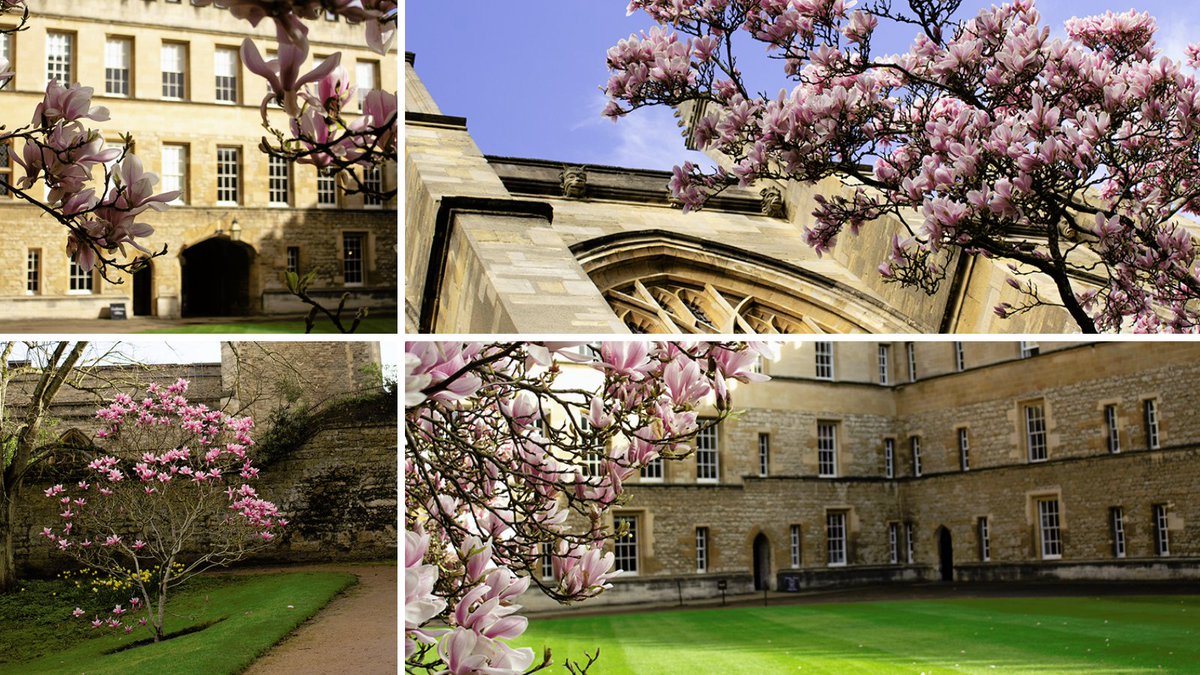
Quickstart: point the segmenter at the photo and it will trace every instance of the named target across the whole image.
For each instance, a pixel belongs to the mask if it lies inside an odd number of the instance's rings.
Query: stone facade
[[[906,236],[900,223],[890,218],[874,223],[821,258],[802,240],[818,197],[847,189],[833,178],[817,184],[760,185],[729,189],[698,212],[684,215],[668,197],[669,172],[586,165],[586,188],[564,195],[563,171],[579,167],[549,160],[484,156],[471,137],[466,119],[441,112],[417,76],[416,55],[408,54],[405,72],[406,270],[405,322],[411,332],[444,333],[874,333],[1059,333],[1077,330],[1064,311],[1046,306],[1002,321],[992,311],[1001,302],[1019,303],[1018,292],[1007,285],[1007,268],[984,259],[955,258],[949,276],[934,295],[884,282],[876,268],[888,255],[893,233]],[[764,207],[764,193],[781,197]]]
[[[726,580],[730,593],[766,586],[775,591],[896,580],[1113,579],[1200,578],[1200,508],[1193,496],[1200,479],[1200,387],[1200,345],[1193,343],[1049,343],[913,342],[919,375],[909,383],[905,361],[890,359],[888,384],[880,384],[880,347],[903,358],[907,343],[832,342],[833,378],[816,378],[817,344],[784,345],[781,360],[764,365],[773,380],[733,391],[734,416],[718,427],[719,480],[700,484],[694,458],[667,463],[661,483],[634,479],[629,500],[616,515],[637,518],[637,574],[620,576],[607,603],[719,596],[717,581]],[[818,424],[834,426],[836,450],[833,476],[820,476]],[[844,562],[830,552],[830,516],[845,523]],[[697,528],[706,528],[707,567],[698,572]],[[921,471],[915,475],[910,439],[919,438]],[[1039,407],[1043,423],[1031,426],[1024,409]],[[1113,509],[1119,509],[1124,542],[1118,548]],[[967,462],[964,470],[958,430],[967,430]],[[1109,446],[1109,406],[1120,445]],[[984,560],[980,521],[987,522],[987,556]],[[887,476],[887,441],[893,444],[892,475]],[[1031,459],[1031,445],[1044,448],[1044,459]],[[895,561],[889,535],[896,528]],[[759,458],[764,438],[768,458]],[[910,526],[913,558],[908,560]]]
[[[136,152],[146,169],[162,176],[164,145],[183,147],[182,203],[145,219],[156,228],[146,245],[156,251],[166,245],[168,254],[152,259],[148,269],[114,285],[93,274],[89,290],[84,279],[70,280],[65,230],[19,199],[0,195],[0,215],[12,244],[0,250],[0,263],[11,272],[0,277],[0,313],[21,318],[106,316],[110,303],[126,302],[129,314],[165,317],[304,312],[307,308],[287,292],[282,275],[288,268],[290,247],[299,273],[320,270],[311,288],[314,298],[335,301],[345,292],[352,293],[348,306],[397,307],[397,229],[395,204],[365,205],[362,196],[337,193],[334,204],[318,205],[316,169],[307,165],[292,165],[285,202],[271,203],[268,190],[268,157],[257,148],[263,133],[259,107],[266,85],[238,62],[235,102],[216,101],[215,51],[237,47],[250,36],[265,50],[275,31],[268,20],[255,29],[222,9],[143,0],[80,0],[70,3],[35,3],[27,30],[9,36],[15,77],[1,92],[0,123],[11,129],[25,124],[46,88],[47,33],[64,34],[70,38],[72,79],[95,88],[93,104],[109,107],[112,120],[96,124],[114,144],[118,133],[132,132]],[[396,81],[396,56],[381,57],[363,48],[362,27],[339,22],[311,22],[312,54],[322,56],[341,50],[342,64],[354,78],[359,65],[375,72],[375,85]],[[129,96],[106,94],[105,49],[109,39],[125,39],[130,49]],[[181,100],[163,100],[160,55],[163,44],[183,44],[184,95]],[[217,202],[217,148],[237,148],[239,193],[236,203]],[[345,277],[347,241],[363,253],[361,280]],[[383,170],[384,187],[396,186],[395,166]]]
[[[394,399],[377,399],[338,409],[338,414],[322,416],[314,434],[268,459],[256,461],[261,471],[255,487],[264,498],[275,501],[291,523],[273,546],[255,553],[249,560],[263,562],[394,559],[397,554],[398,482],[396,408]],[[256,418],[255,438],[261,441],[270,430],[269,411],[284,406],[307,406],[365,394],[371,366],[379,365],[379,344],[363,342],[315,342],[261,343],[223,343],[221,363],[101,369],[87,386],[108,382],[99,392],[64,388],[53,404],[51,432],[75,447],[92,439],[98,427],[94,416],[98,401],[121,391],[135,395],[151,382],[167,384],[182,376],[191,381],[188,400]],[[50,484],[81,480],[87,451],[62,454],[36,468],[22,490],[14,539],[16,562],[25,575],[47,574],[67,564],[38,533],[57,518],[57,504],[44,498],[41,492]],[[8,392],[15,405],[20,405],[20,382]]]

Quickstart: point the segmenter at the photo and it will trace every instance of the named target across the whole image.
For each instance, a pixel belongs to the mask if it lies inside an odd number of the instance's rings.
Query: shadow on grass
[[[222,618],[187,627],[179,630],[168,632],[161,640],[157,641],[158,645],[171,639],[185,636],[205,630],[226,620],[229,617],[222,617]],[[106,655],[116,654],[124,651],[157,643],[153,637],[149,637],[103,652]]]

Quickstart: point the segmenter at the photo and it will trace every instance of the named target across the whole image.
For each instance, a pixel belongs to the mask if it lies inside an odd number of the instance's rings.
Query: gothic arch
[[[93,439],[77,428],[70,428],[62,434],[56,441],[55,445],[61,448],[76,449],[91,449],[95,447]]]
[[[914,325],[878,300],[813,271],[726,244],[663,231],[644,231],[606,236],[577,243],[571,249],[616,314],[634,333],[796,334],[801,333],[894,333],[914,331]]]

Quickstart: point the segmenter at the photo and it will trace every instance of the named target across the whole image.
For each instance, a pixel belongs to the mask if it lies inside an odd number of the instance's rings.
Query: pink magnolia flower
[[[339,66],[341,56],[340,51],[327,58],[315,68],[304,75],[300,75],[300,69],[308,54],[308,46],[306,41],[299,46],[288,43],[280,43],[278,51],[278,57],[269,61],[263,59],[252,39],[248,38],[243,42],[241,50],[242,59],[248,69],[267,80],[272,91],[264,101],[264,107],[268,99],[273,99],[282,106],[289,117],[295,117],[300,113],[299,94],[305,84],[319,81]]]
[[[90,119],[94,121],[109,121],[109,110],[102,106],[91,107],[91,98],[94,91],[93,87],[84,87],[77,84],[66,86],[56,80],[52,80],[47,84],[45,96],[35,109],[32,122],[35,127],[51,128],[59,122],[72,122],[82,119]]]

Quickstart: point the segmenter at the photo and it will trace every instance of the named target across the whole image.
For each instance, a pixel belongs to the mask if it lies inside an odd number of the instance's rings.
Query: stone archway
[[[251,313],[251,267],[255,253],[253,248],[245,243],[233,241],[226,237],[216,236],[186,248],[180,254],[182,284],[181,313],[183,317],[210,316],[237,316]]]
[[[753,541],[753,566],[754,586],[755,590],[768,590],[770,586],[770,548],[769,541],[765,534],[759,533]]]
[[[677,233],[652,230],[602,236],[573,244],[571,250],[619,319],[634,333],[814,334],[909,332],[922,329],[887,305],[813,269],[764,256],[721,242],[704,240]]]
[[[941,526],[938,531],[939,572],[941,581],[953,581],[954,577],[953,566],[953,550],[951,533],[947,527]]]

